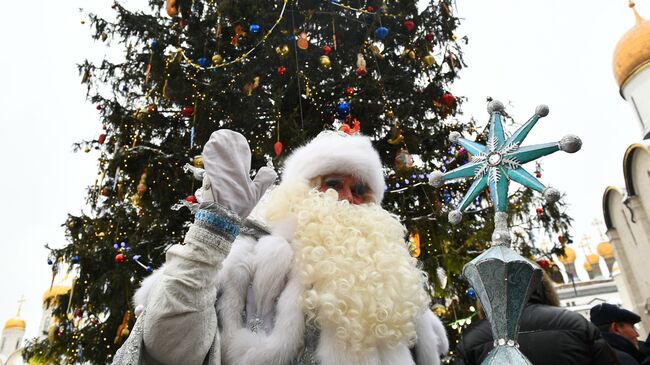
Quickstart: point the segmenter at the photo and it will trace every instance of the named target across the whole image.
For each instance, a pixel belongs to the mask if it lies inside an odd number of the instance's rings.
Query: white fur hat
[[[305,145],[298,148],[285,160],[282,181],[308,181],[317,177],[333,173],[347,174],[362,181],[367,184],[376,203],[381,203],[384,193],[384,180],[381,161],[377,151],[373,148],[369,137],[361,135],[350,135],[334,132],[323,132]]]

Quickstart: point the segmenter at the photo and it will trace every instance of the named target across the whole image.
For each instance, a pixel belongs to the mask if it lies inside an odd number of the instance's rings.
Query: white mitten
[[[275,181],[277,174],[270,167],[263,167],[259,169],[254,179],[250,179],[251,152],[246,138],[239,133],[225,129],[214,131],[203,149],[203,161],[212,196],[215,202],[236,213],[242,218],[246,218],[253,209],[264,193]]]

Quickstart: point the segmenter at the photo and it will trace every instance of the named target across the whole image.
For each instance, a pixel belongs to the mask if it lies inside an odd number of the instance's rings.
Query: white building
[[[613,61],[614,73],[621,95],[633,109],[641,129],[641,142],[630,145],[626,151],[623,160],[624,188],[609,186],[603,194],[603,212],[608,236],[614,248],[614,252],[620,271],[620,278],[616,277],[623,302],[623,307],[640,315],[642,319],[640,326],[642,332],[647,333],[650,328],[650,277],[647,265],[650,263],[650,148],[650,52],[650,21],[645,20],[637,13],[633,3],[629,3],[637,22],[620,40],[616,48]]]
[[[10,319],[6,322],[2,331],[2,336],[0,339],[0,365],[20,365],[24,364],[21,353],[23,348],[23,339],[25,332],[26,325],[24,320],[20,316],[20,306],[15,317]]]

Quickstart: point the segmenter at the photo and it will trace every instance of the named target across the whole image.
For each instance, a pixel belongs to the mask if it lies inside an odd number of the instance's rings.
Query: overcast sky
[[[519,123],[529,118],[539,103],[549,104],[551,112],[530,134],[527,143],[540,143],[558,140],[567,133],[577,134],[584,140],[583,150],[570,156],[560,152],[544,158],[542,182],[566,192],[571,214],[575,219],[573,234],[577,243],[583,234],[591,235],[595,244],[600,240],[591,224],[595,218],[602,219],[601,198],[606,185],[623,185],[622,155],[630,143],[640,140],[641,134],[630,108],[620,96],[611,71],[612,51],[620,36],[635,23],[625,0],[517,0],[466,0],[458,2],[458,15],[465,20],[457,36],[467,35],[471,41],[464,49],[468,69],[463,70],[452,92],[468,97],[461,119],[466,120],[473,116],[486,123],[485,98],[491,96],[508,104],[508,111]],[[96,176],[96,152],[72,154],[72,142],[97,137],[102,128],[94,106],[85,102],[85,92],[75,65],[88,57],[101,58],[105,50],[90,41],[88,25],[80,25],[81,15],[78,8],[89,3],[78,1],[11,1],[4,4],[6,17],[0,24],[4,54],[0,59],[0,121],[0,165],[4,167],[0,185],[1,202],[0,221],[1,244],[5,254],[0,257],[0,322],[14,316],[20,295],[27,297],[21,315],[27,320],[27,337],[36,336],[41,314],[41,297],[50,284],[51,276],[44,244],[62,245],[65,241],[62,226],[68,212],[78,213],[84,205],[85,187],[92,184]],[[650,16],[650,1],[638,1],[640,14]],[[111,2],[104,0],[93,5],[110,11]],[[525,166],[532,172],[535,166]]]

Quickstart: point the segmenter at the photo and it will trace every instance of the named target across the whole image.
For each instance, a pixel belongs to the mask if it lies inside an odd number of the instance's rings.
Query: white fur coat
[[[300,356],[305,346],[305,321],[298,299],[303,290],[297,276],[292,271],[293,250],[287,240],[280,235],[270,235],[255,241],[252,237],[241,236],[236,240],[218,275],[218,295],[217,304],[220,327],[222,365],[287,365]],[[394,348],[374,348],[361,357],[336,346],[335,335],[326,329],[321,329],[315,356],[321,365],[404,365],[415,364],[410,351],[405,345]],[[440,365],[440,356],[448,352],[448,342],[444,327],[438,318],[430,311],[426,311],[416,320],[417,343],[416,347],[417,365]],[[134,295],[135,306],[146,306],[148,295],[163,270],[161,269],[143,281],[142,286]],[[241,318],[246,311],[247,322],[254,321],[260,326],[254,332]]]

